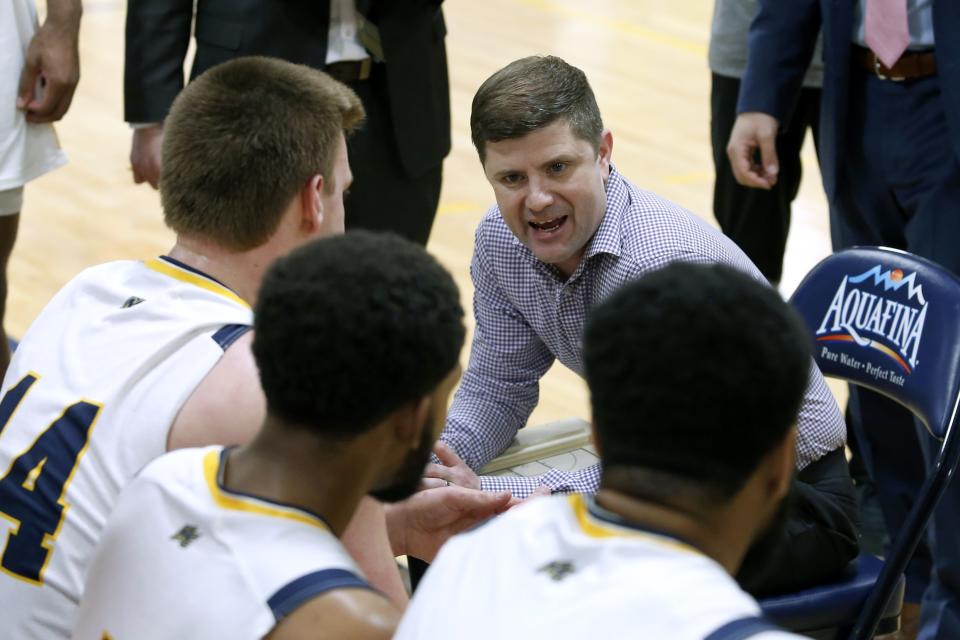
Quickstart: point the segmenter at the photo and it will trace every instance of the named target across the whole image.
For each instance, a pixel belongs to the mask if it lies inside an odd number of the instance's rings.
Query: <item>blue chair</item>
[[[846,638],[862,640],[897,629],[903,596],[903,572],[924,532],[934,510],[955,471],[960,453],[960,441],[954,428],[960,394],[960,279],[930,261],[898,250],[865,247],[843,250],[823,260],[807,275],[790,300],[803,317],[814,340],[815,358],[823,374],[877,391],[907,407],[923,422],[931,436],[941,441],[940,453],[885,560],[862,554],[846,580],[794,594],[767,599],[760,604],[767,616],[787,629],[817,638]]]

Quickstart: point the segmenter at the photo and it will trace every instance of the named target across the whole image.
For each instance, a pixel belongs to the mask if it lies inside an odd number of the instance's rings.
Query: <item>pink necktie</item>
[[[865,42],[889,70],[894,65],[906,49],[909,43],[909,34],[907,16],[907,0],[867,0],[866,5],[865,28]]]

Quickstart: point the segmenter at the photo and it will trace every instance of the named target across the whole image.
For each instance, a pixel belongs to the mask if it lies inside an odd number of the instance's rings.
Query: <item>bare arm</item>
[[[431,562],[441,547],[449,537],[504,511],[511,506],[511,493],[492,493],[453,486],[420,491],[409,499],[399,503],[385,506],[391,545],[396,555],[407,554]]]
[[[251,330],[235,341],[197,387],[182,407],[171,427],[168,437],[168,450],[217,444],[230,445],[244,444],[250,441],[263,423],[266,413],[266,405],[259,382],[259,376],[251,349],[253,334]]]
[[[62,118],[69,108],[80,76],[78,43],[82,6],[80,0],[47,0],[47,18],[29,43],[24,67],[19,84],[17,107],[26,111],[27,122],[38,123],[54,122]],[[38,84],[43,86],[38,90]]]
[[[401,610],[405,609],[409,601],[409,597],[400,576],[388,536],[384,506],[373,498],[365,497],[361,502],[342,536],[342,542],[356,562],[362,567],[366,578]]]
[[[374,592],[361,589],[339,589],[323,594],[299,607],[281,621],[267,637],[268,640],[386,640],[390,639],[399,621],[399,611],[384,598]]]

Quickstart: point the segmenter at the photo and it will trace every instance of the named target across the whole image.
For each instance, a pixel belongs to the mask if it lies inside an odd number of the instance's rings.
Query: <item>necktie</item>
[[[894,65],[906,49],[909,43],[909,34],[907,16],[907,0],[866,0],[865,30],[865,42],[889,70]]]

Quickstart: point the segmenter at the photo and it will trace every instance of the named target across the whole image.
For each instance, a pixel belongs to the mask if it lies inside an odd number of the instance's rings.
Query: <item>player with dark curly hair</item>
[[[256,307],[254,353],[267,403],[267,416],[251,444],[234,449],[216,446],[175,451],[151,463],[128,487],[108,523],[91,566],[75,632],[77,637],[99,637],[106,629],[112,637],[161,638],[206,637],[253,638],[389,638],[399,612],[384,596],[372,590],[338,539],[363,497],[369,493],[385,501],[404,500],[416,490],[434,442],[443,428],[447,399],[460,374],[458,360],[465,334],[458,291],[450,275],[419,246],[395,236],[358,232],[314,242],[277,261],[265,276]],[[216,593],[215,606],[195,606],[209,600]],[[467,491],[448,487],[434,491]]]
[[[427,573],[396,636],[397,640],[434,639],[455,628],[457,639],[622,637],[691,640],[751,637],[766,640],[797,638],[762,620],[757,602],[733,579],[751,544],[761,535],[778,540],[783,527],[782,506],[793,476],[798,412],[807,385],[810,349],[802,321],[775,291],[731,267],[675,264],[626,284],[592,311],[585,329],[583,351],[592,404],[594,439],[602,461],[601,487],[596,496],[556,496],[528,501],[492,522],[449,541]]]

